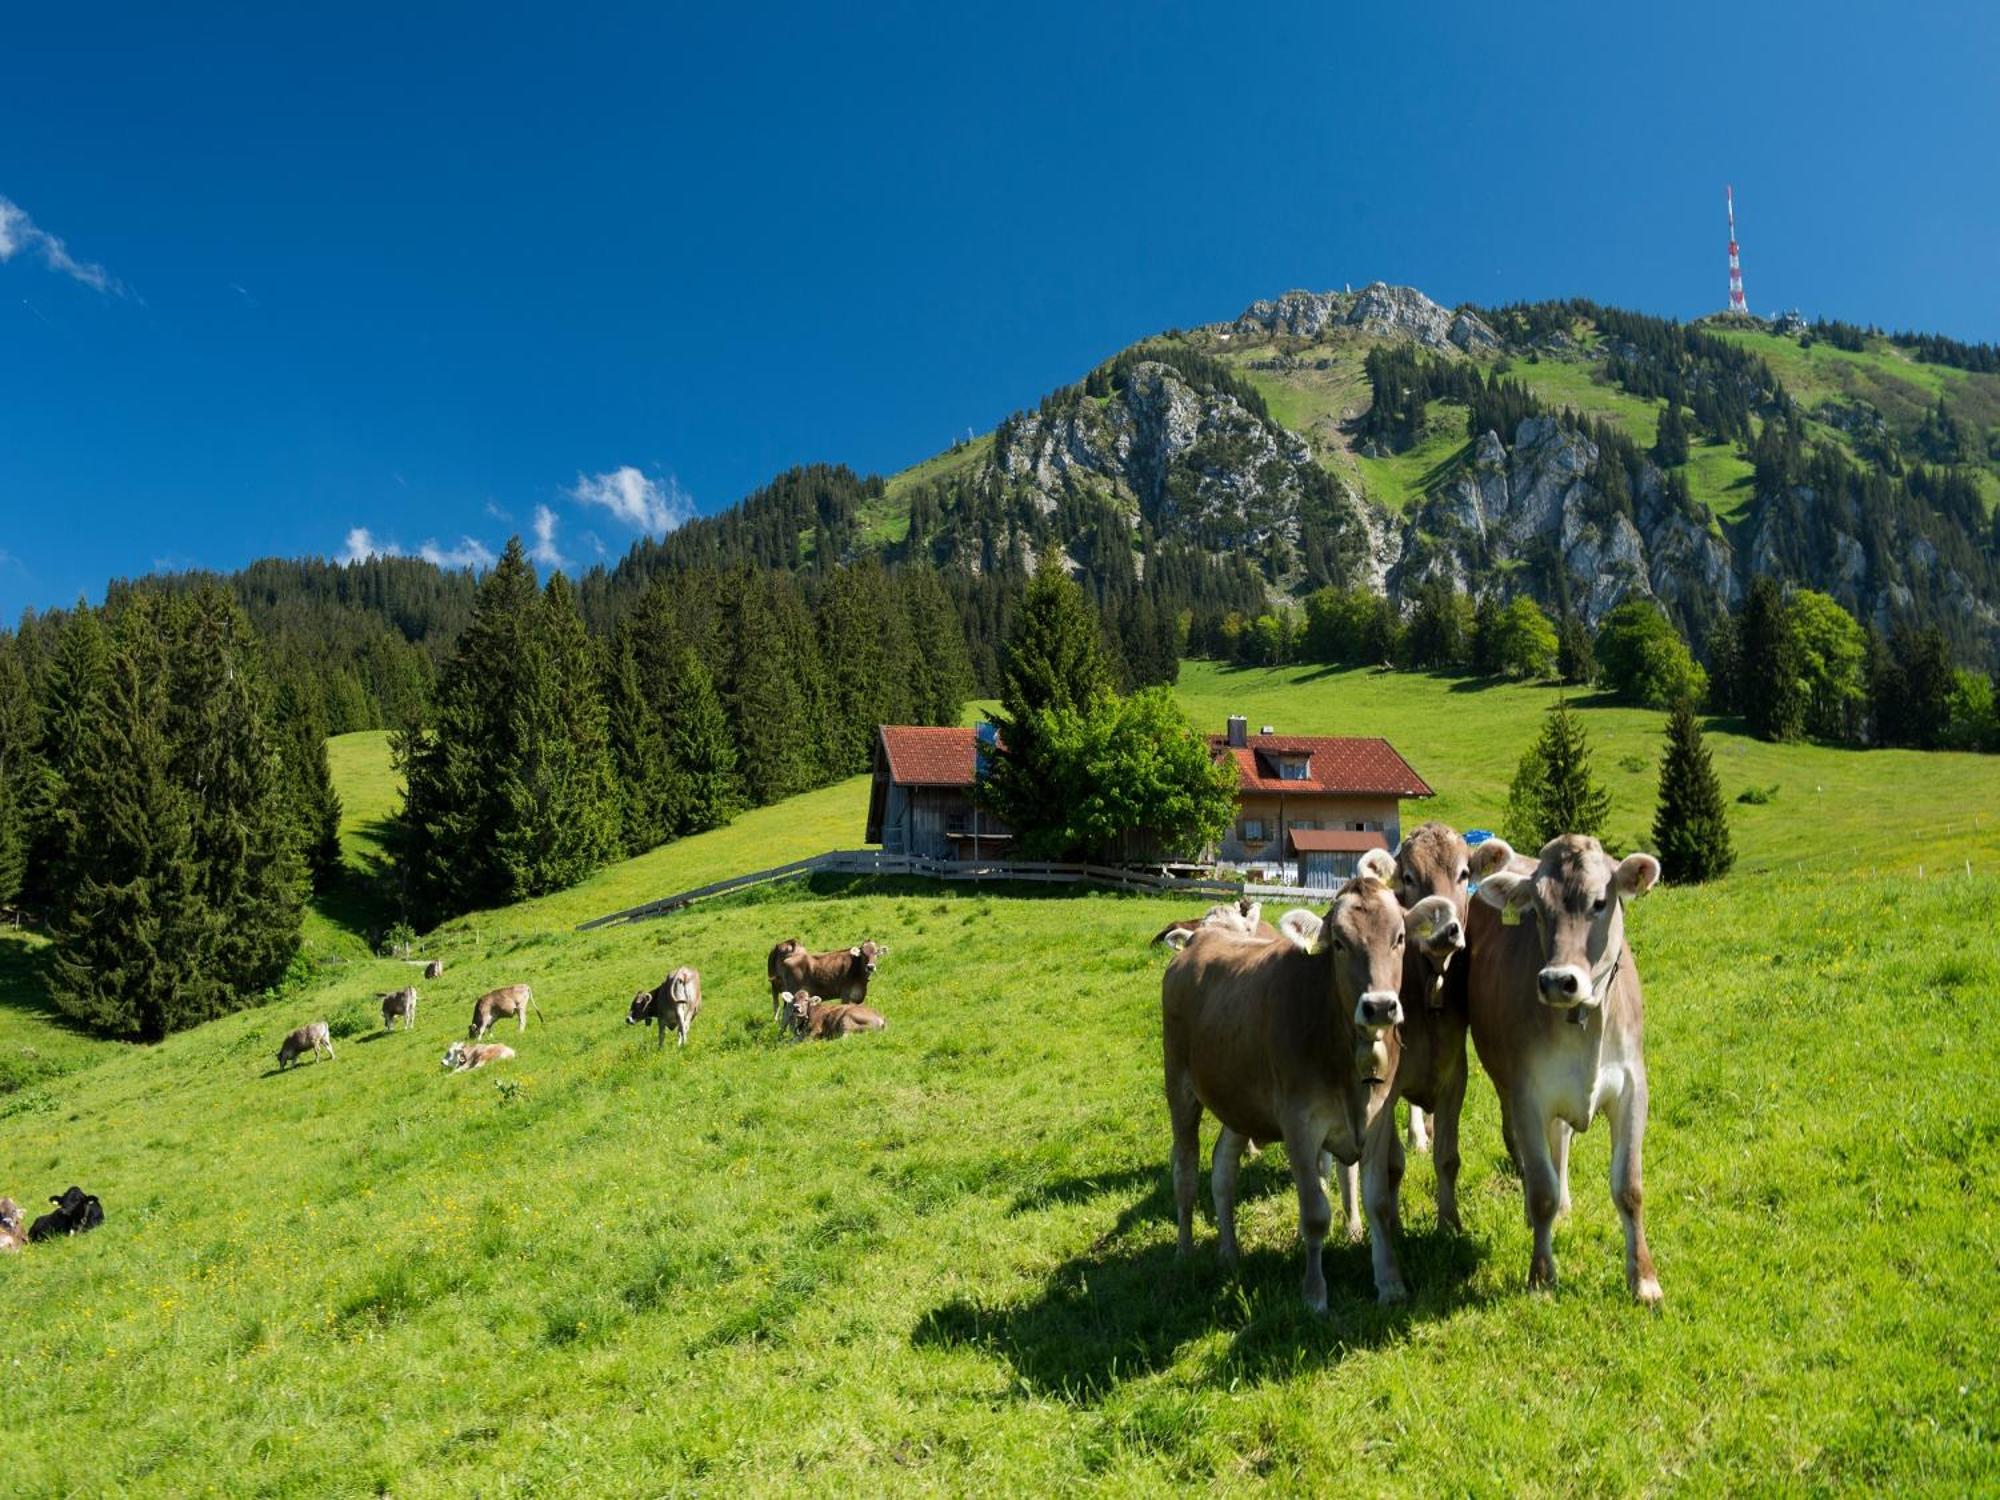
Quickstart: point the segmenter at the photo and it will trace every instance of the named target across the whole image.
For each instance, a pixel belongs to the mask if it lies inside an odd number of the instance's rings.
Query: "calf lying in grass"
[[[10,1198],[0,1197],[0,1252],[17,1251],[26,1242],[27,1236],[23,1224],[23,1209]]]
[[[514,1049],[502,1043],[469,1043],[455,1040],[448,1048],[441,1061],[443,1067],[450,1071],[470,1071],[491,1062],[510,1060],[516,1056]]]
[[[880,1013],[865,1005],[847,1003],[829,1004],[805,992],[783,992],[780,998],[786,1031],[796,1040],[814,1039],[819,1040],[835,1039],[855,1032],[886,1029],[887,1021]]]

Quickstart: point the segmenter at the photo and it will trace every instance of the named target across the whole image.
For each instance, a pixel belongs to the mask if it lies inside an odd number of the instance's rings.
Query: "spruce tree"
[[[1689,455],[1688,432],[1677,403],[1669,398],[1661,413],[1653,455],[1657,463],[1663,468],[1670,468],[1687,463]]]
[[[530,736],[512,786],[520,800],[503,848],[515,872],[512,899],[568,888],[602,866],[619,848],[619,806],[604,704],[598,688],[602,674],[595,646],[586,633],[567,576],[553,571],[541,598],[535,629],[540,636],[543,671],[528,700]]]
[[[1806,706],[1800,657],[1792,617],[1778,583],[1766,575],[1755,579],[1738,620],[1739,677],[1737,685],[1743,712],[1753,733],[1766,740],[1789,741],[1802,736]]]
[[[1520,760],[1510,792],[1503,824],[1509,841],[1526,850],[1538,849],[1550,839],[1566,833],[1600,836],[1609,813],[1609,793],[1591,777],[1589,740],[1584,725],[1560,698],[1549,710],[1538,740]]]
[[[673,832],[673,809],[678,797],[673,764],[667,755],[663,713],[642,688],[639,660],[631,629],[621,625],[613,650],[605,692],[608,734],[620,795],[620,842],[626,855],[637,855],[667,840]]]
[[[912,717],[916,654],[907,616],[893,597],[889,580],[877,561],[867,560],[836,570],[827,583],[818,608],[818,634],[830,695],[829,748],[834,775],[856,774],[869,769],[879,724],[906,722]]]
[[[1501,649],[1503,633],[1502,609],[1496,593],[1490,590],[1480,594],[1475,604],[1469,643],[1470,666],[1474,674],[1480,676],[1495,676],[1501,669]]]
[[[793,614],[804,614],[788,575],[768,573],[746,578],[737,612],[732,669],[734,688],[729,705],[744,781],[751,800],[766,805],[819,785],[824,767],[825,697],[817,652],[805,650],[812,643],[809,622],[801,629]]]
[[[1087,598],[1055,556],[1045,556],[1029,584],[1005,648],[1000,712],[994,717],[1003,743],[981,792],[999,816],[1024,835],[1056,814],[1048,805],[1060,778],[1053,745],[1047,739],[1045,725],[1054,714],[1086,718],[1113,702],[1111,671],[1101,651],[1098,624]]]
[[[1565,612],[1557,626],[1558,644],[1557,672],[1562,682],[1568,685],[1588,685],[1595,681],[1598,669],[1591,636],[1582,619],[1573,613]]]
[[[195,907],[180,916],[181,943],[202,942],[193,959],[199,971],[184,980],[165,1011],[165,1029],[178,1030],[241,1007],[256,993],[279,983],[299,945],[302,912],[309,882],[296,806],[274,732],[272,705],[259,644],[240,605],[218,585],[208,584],[151,612],[128,607],[118,626],[120,656],[152,672],[164,657],[164,723],[169,775],[191,819],[186,857],[195,872]],[[179,876],[169,871],[161,877],[171,891]]]
[[[678,798],[671,810],[677,830],[683,833],[699,832],[727,824],[742,804],[737,748],[724,708],[705,664],[695,651],[684,648],[677,663],[666,714],[666,753],[674,768]]]
[[[35,759],[35,779],[26,799],[30,851],[22,891],[28,901],[53,913],[65,907],[77,867],[74,854],[82,820],[70,787],[91,747],[110,686],[110,648],[95,610],[81,606],[69,614],[55,637],[41,688],[40,747]]]
[[[1666,880],[1676,883],[1697,883],[1721,877],[1733,866],[1734,856],[1723,795],[1691,701],[1684,698],[1675,704],[1668,723],[1659,783],[1659,799],[1653,826],[1654,847]]]
[[[30,835],[29,804],[37,774],[38,709],[22,659],[24,654],[14,637],[0,634],[0,905],[11,903],[20,892],[27,867]]]
[[[897,577],[915,654],[912,666],[912,710],[919,722],[931,725],[956,725],[962,717],[964,702],[973,692],[973,675],[964,632],[956,610],[937,572],[927,565],[904,568]]]

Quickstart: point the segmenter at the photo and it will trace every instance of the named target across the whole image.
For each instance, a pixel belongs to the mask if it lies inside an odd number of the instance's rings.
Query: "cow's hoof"
[[[1407,1289],[1401,1281],[1379,1285],[1377,1295],[1378,1304],[1384,1306],[1394,1305],[1406,1301],[1408,1296]]]
[[[1328,1300],[1325,1292],[1322,1288],[1317,1294],[1309,1291],[1305,1294],[1304,1300],[1307,1310],[1315,1316],[1324,1317],[1328,1315]]]
[[[1361,1244],[1365,1237],[1365,1224],[1358,1219],[1345,1226],[1345,1236],[1348,1243],[1353,1244]]]
[[[1463,1226],[1456,1212],[1440,1213],[1438,1220],[1438,1227],[1441,1231],[1455,1235],[1461,1235],[1465,1232]]]
[[[1635,1298],[1642,1306],[1657,1307],[1663,1304],[1663,1292],[1656,1278],[1649,1277],[1638,1280],[1633,1293]]]
[[[1226,1267],[1232,1268],[1237,1264],[1239,1257],[1238,1248],[1234,1243],[1218,1244],[1217,1257],[1219,1263]]]

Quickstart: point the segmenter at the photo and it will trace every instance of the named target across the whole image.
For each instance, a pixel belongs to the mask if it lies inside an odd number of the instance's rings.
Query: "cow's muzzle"
[[[1567,1009],[1592,1003],[1593,999],[1589,975],[1577,965],[1552,965],[1541,970],[1537,976],[1538,995],[1542,1003],[1558,1009]]]
[[[1400,997],[1395,991],[1367,991],[1358,1000],[1355,1012],[1355,1025],[1372,1030],[1383,1029],[1400,1024],[1403,1018]]]

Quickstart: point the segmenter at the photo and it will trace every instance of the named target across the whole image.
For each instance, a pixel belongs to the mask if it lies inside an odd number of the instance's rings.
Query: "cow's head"
[[[795,1036],[803,1037],[809,1028],[814,997],[802,990],[795,992],[783,992],[780,998],[785,1029]]]
[[[454,1070],[461,1066],[464,1057],[466,1044],[462,1042],[455,1041],[448,1046],[440,1063],[446,1070]]]
[[[1465,946],[1465,922],[1471,877],[1470,852],[1461,835],[1445,824],[1429,821],[1404,839],[1395,856],[1395,890],[1400,902],[1410,913],[1409,936],[1415,947],[1441,974]]]
[[[1544,846],[1532,873],[1512,868],[1513,854],[1500,840],[1494,872],[1483,877],[1478,897],[1503,913],[1503,920],[1532,919],[1539,928],[1545,962],[1536,979],[1541,1002],[1562,1011],[1602,1005],[1624,955],[1623,900],[1644,894],[1659,880],[1660,863],[1650,854],[1635,853],[1618,862],[1611,859],[1594,837],[1564,834]]]
[[[24,1216],[23,1209],[10,1198],[0,1197],[0,1229],[13,1234],[20,1232]]]
[[[1337,895],[1320,928],[1317,950],[1329,957],[1335,1002],[1366,1038],[1377,1038],[1403,1020],[1400,996],[1405,945],[1405,914],[1390,888],[1372,875],[1361,875],[1348,882]]]
[[[646,989],[635,994],[626,1018],[626,1025],[640,1024],[650,1020],[653,1014],[654,992]]]
[[[871,940],[849,949],[850,957],[856,961],[866,974],[872,976],[880,959],[885,956],[888,951],[886,947]]]

